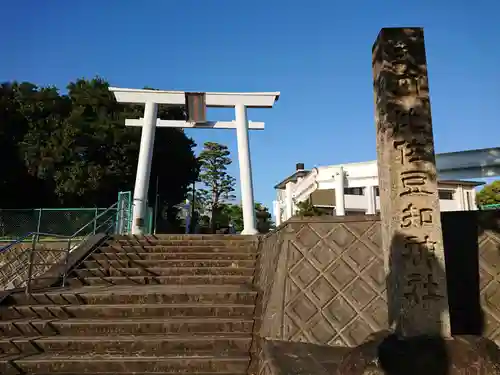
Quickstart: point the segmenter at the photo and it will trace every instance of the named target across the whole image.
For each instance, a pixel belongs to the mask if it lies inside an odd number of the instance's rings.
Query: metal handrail
[[[0,249],[0,253],[2,253],[17,244],[23,242],[31,236],[34,232],[30,232],[24,236],[13,241],[9,244],[1,248]]]
[[[70,237],[74,238],[75,237],[84,229],[95,222],[97,222],[97,218],[98,219],[111,210],[117,208],[118,203],[116,201],[114,204],[109,207],[104,211],[98,215],[93,218],[93,219],[78,230]]]
[[[17,257],[15,259],[11,259],[8,263],[3,265],[2,267],[8,267],[13,261],[17,260],[21,257],[29,256],[28,271],[26,287],[26,292],[28,295],[31,291],[31,284],[33,277],[34,256],[37,251],[36,246],[39,241],[40,237],[47,237],[58,238],[65,242],[67,241],[67,245],[64,249],[54,250],[50,251],[65,251],[64,270],[62,277],[62,286],[65,286],[68,271],[67,268],[69,256],[72,249],[71,243],[87,228],[92,224],[94,227],[91,233],[87,234],[83,239],[79,239],[80,242],[86,240],[90,235],[95,234],[103,227],[106,232],[113,227],[114,215],[111,216],[102,223],[97,226],[97,221],[112,210],[117,209],[118,203],[115,203],[109,207],[71,235],[64,235],[40,232],[31,232],[20,238],[14,241],[0,250],[0,253],[7,251],[17,244],[25,241],[31,237],[32,239],[32,246],[24,251]],[[21,263],[7,279],[12,277],[21,271],[23,264]]]

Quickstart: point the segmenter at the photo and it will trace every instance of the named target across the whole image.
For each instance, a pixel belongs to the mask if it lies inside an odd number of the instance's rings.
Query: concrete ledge
[[[350,350],[350,348],[317,345],[308,343],[303,343],[282,341],[268,340],[256,338],[259,342],[259,349],[258,353],[252,353],[258,357],[259,364],[256,364],[259,368],[256,373],[266,373],[270,375],[330,375],[335,373],[343,358]]]
[[[273,233],[280,230],[290,224],[305,223],[338,223],[357,222],[380,221],[380,217],[379,213],[374,215],[360,215],[338,216],[327,215],[319,216],[295,216],[284,222],[277,227],[272,231],[259,237],[263,238],[267,237]]]

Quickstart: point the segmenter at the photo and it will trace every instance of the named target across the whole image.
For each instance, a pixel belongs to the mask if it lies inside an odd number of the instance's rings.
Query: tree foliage
[[[223,227],[227,227],[230,223],[236,232],[241,232],[243,229],[243,216],[242,209],[241,205],[235,204],[223,204],[220,211],[219,215],[217,218],[217,222],[219,226]]]
[[[226,227],[231,223],[237,233],[243,231],[243,214],[241,205],[233,204],[221,204],[220,209],[216,218],[217,226]],[[275,226],[271,218],[268,208],[259,203],[255,203],[254,207],[257,223],[257,229],[259,233],[267,233]]]
[[[256,213],[257,225],[257,229],[259,233],[267,233],[272,229],[274,228],[274,223],[271,218],[271,215],[268,208],[259,203],[256,203],[255,207]]]
[[[229,203],[234,199],[233,193],[235,189],[235,178],[228,174],[227,168],[232,162],[229,151],[227,146],[212,142],[206,142],[203,149],[198,158],[200,170],[199,179],[203,184],[202,188],[196,189],[194,199],[194,208],[199,218],[210,212],[211,216],[210,224],[213,233],[217,227],[226,228],[231,224],[237,233],[243,231],[243,215],[241,205]],[[257,229],[262,233],[266,233],[274,226],[268,209],[259,203],[255,203],[255,207],[257,222]],[[189,195],[193,202],[193,192],[191,190]]]
[[[203,149],[198,158],[200,167],[199,180],[203,183],[204,187],[198,190],[200,197],[200,201],[205,202],[207,210],[211,212],[212,218],[212,230],[215,230],[216,224],[216,219],[219,213],[221,203],[235,199],[233,194],[235,187],[235,178],[228,174],[227,168],[232,162],[229,151],[227,146],[212,142],[206,142]]]
[[[25,165],[25,156],[21,147],[25,137],[29,130],[30,124],[36,120],[35,116],[44,108],[49,112],[52,103],[46,98],[53,95],[54,90],[50,88],[39,90],[35,85],[28,83],[14,83],[1,83],[0,90],[0,155],[2,162],[0,166],[0,202],[2,208],[20,208],[31,207],[39,201],[54,202],[55,198],[52,187],[34,176]],[[41,133],[40,138],[47,135]]]
[[[500,179],[489,184],[484,186],[477,194],[477,199],[476,197],[477,205],[479,206],[496,204],[500,204]]]
[[[296,215],[299,216],[305,217],[318,216],[323,216],[325,213],[317,208],[312,203],[309,199],[305,200],[305,201],[297,203],[297,206],[298,210]]]
[[[10,163],[1,163],[0,208],[45,207],[55,206],[64,207],[107,207],[116,201],[118,191],[133,190],[134,186],[141,132],[141,128],[125,127],[124,118],[142,118],[143,106],[128,106],[117,103],[104,80],[96,78],[91,80],[79,79],[67,85],[67,94],[62,94],[54,87],[40,87],[31,83],[5,83],[0,86],[0,155]],[[156,194],[154,187],[158,178],[160,204],[167,207],[168,216],[175,217],[174,206],[184,198],[189,184],[197,178],[197,161],[193,152],[194,142],[181,130],[173,128],[158,128],[156,132],[150,188],[150,206]],[[159,107],[159,117],[163,119],[184,119],[184,109],[179,107]]]

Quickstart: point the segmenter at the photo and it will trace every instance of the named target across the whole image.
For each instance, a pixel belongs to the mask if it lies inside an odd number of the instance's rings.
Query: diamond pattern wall
[[[364,221],[360,222],[333,223],[327,227],[322,223],[305,223],[298,231],[295,238],[291,239],[288,250],[287,274],[284,301],[283,319],[285,328],[283,340],[311,342],[320,344],[353,346],[363,342],[371,332],[386,328],[387,324],[384,320],[385,311],[380,312],[380,306],[385,306],[385,281],[383,273],[383,262],[377,232],[381,229],[378,221]]]
[[[263,239],[256,283],[262,294],[260,325],[257,331],[260,336],[272,339],[330,345],[356,346],[362,343],[370,334],[387,328],[387,305],[385,291],[385,278],[381,245],[380,223],[377,218],[365,216],[338,218],[311,218],[307,220],[290,220],[279,230]],[[482,231],[478,238],[481,305],[485,318],[485,335],[500,344],[500,237],[498,228]]]
[[[492,231],[485,231],[479,238],[479,264],[480,286],[481,305],[484,315],[485,330],[484,335],[493,340],[500,346],[500,236]]]

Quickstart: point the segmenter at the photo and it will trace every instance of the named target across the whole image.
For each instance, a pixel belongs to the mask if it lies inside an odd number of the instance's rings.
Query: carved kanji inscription
[[[420,208],[416,206],[411,203],[409,203],[407,207],[402,210],[401,221],[401,228],[420,227],[432,224],[432,218],[433,210],[430,208]]]
[[[402,197],[412,195],[430,195],[433,193],[427,189],[428,175],[427,171],[417,170],[410,170],[401,172],[401,184],[403,189],[399,195]]]
[[[430,157],[426,149],[427,145],[426,141],[422,141],[415,139],[409,141],[401,140],[397,140],[393,142],[394,146],[400,153],[401,165],[410,164],[415,162],[419,162],[428,161]]]
[[[381,31],[372,51],[376,117],[378,172],[380,192],[380,209],[382,224],[382,237],[385,267],[387,271],[387,287],[391,322],[402,336],[429,334],[449,336],[450,330],[444,257],[433,133],[423,32],[421,28],[388,28]]]
[[[437,301],[442,299],[445,297],[439,293],[439,285],[435,280],[431,272],[426,275],[419,273],[411,273],[407,278],[407,282],[405,286],[405,291],[403,295],[411,305],[424,304],[430,301]]]

